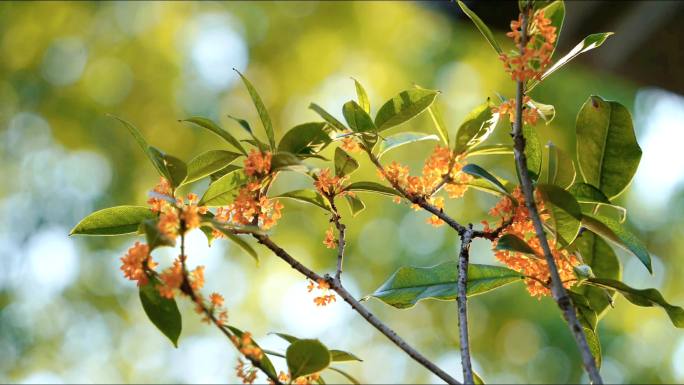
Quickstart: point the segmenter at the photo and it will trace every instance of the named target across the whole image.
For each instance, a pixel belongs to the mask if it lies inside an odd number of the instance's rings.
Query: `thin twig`
[[[459,256],[458,271],[458,299],[457,297],[459,316],[459,323],[460,343],[461,359],[464,382],[466,384],[474,384],[469,342],[468,320],[467,311],[467,286],[469,258],[469,251],[473,233],[471,224],[468,228],[461,237],[461,244]]]
[[[267,235],[257,234],[251,234],[257,241],[271,250],[275,255],[279,257],[287,263],[294,269],[313,281],[326,280],[330,286],[330,288],[343,298],[350,306],[373,326],[412,358],[444,381],[449,384],[461,384],[455,379],[417,351],[367,309],[346,290],[339,281],[334,278],[327,275],[322,277],[302,264],[287,252],[272,241]]]
[[[563,285],[538,212],[535,201],[533,184],[527,170],[527,161],[525,153],[525,139],[522,132],[522,120],[523,100],[525,92],[525,84],[520,79],[517,83],[516,102],[516,114],[513,129],[511,134],[514,142],[514,154],[523,192],[525,197],[525,202],[534,225],[536,234],[540,242],[551,275],[551,292],[572,332],[581,354],[583,363],[592,383],[597,384],[603,383],[595,362],[590,350],[583,330],[577,318],[574,306]],[[528,7],[522,14],[520,51],[521,55],[524,54],[527,39]]]
[[[338,241],[337,270],[336,268],[335,279],[336,281],[341,282],[341,276],[343,268],[343,262],[346,244],[346,227],[341,221],[341,217],[334,202],[334,197],[328,197],[332,210],[332,214],[331,219],[335,225],[337,229],[338,233]]]

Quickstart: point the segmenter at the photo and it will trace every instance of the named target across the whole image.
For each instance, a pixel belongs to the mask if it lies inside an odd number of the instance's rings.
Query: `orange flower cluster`
[[[271,162],[272,156],[270,152],[263,153],[255,149],[252,149],[247,157],[244,162],[244,168],[246,175],[250,176],[250,177],[254,176],[258,177],[267,175],[270,171],[271,167]]]
[[[243,384],[253,384],[256,379],[257,373],[257,369],[251,366],[247,367],[244,362],[240,359],[238,359],[238,363],[236,367],[236,376],[241,380]]]
[[[171,186],[169,182],[165,178],[161,177],[159,183],[154,187],[153,191],[158,194],[166,195],[171,197]],[[155,212],[161,212],[168,204],[167,200],[157,197],[150,197],[147,202],[151,206],[150,209]]]
[[[196,194],[191,193],[187,195],[187,203],[180,199],[176,199],[176,207],[164,200],[157,202],[157,198],[151,198],[148,202],[155,200],[152,204],[152,210],[159,209],[159,221],[157,225],[160,232],[170,239],[175,239],[179,234],[180,230],[181,220],[185,223],[185,228],[186,232],[200,226],[201,220],[201,215],[206,214],[208,210],[206,206],[197,206],[199,198]]]
[[[330,197],[334,197],[341,194],[341,195],[348,194],[348,192],[345,192],[343,184],[349,178],[347,177],[331,176],[331,170],[327,168],[317,173],[315,178],[314,185],[317,190],[321,195]]]
[[[535,125],[539,118],[539,111],[527,104],[532,100],[529,96],[524,96],[523,102],[522,119],[524,124],[531,125]],[[509,99],[501,104],[500,106],[496,106],[491,108],[493,113],[498,113],[501,115],[509,115],[510,122],[514,122],[516,116],[515,99]]]
[[[545,17],[543,10],[538,10],[533,16],[527,31],[522,32],[522,13],[518,20],[511,21],[511,32],[507,33],[507,36],[513,39],[517,46],[521,43],[522,33],[527,33],[529,37],[527,44],[523,47],[522,52],[514,52],[510,54],[501,54],[499,58],[503,61],[506,72],[510,73],[514,81],[526,81],[530,79],[540,80],[545,69],[550,64],[551,56],[557,36],[555,27],[551,25],[551,20]]]
[[[317,283],[317,287],[313,281],[309,281],[307,288],[307,292],[312,292],[315,286],[319,290],[323,290],[323,295],[314,298],[314,303],[318,306],[325,306],[333,302],[336,302],[336,298],[335,294],[328,294],[330,289],[329,283],[321,278]]]
[[[284,207],[280,201],[262,196],[257,199],[258,183],[250,183],[244,187],[240,188],[237,196],[232,204],[228,206],[218,208],[214,219],[221,222],[230,222],[241,225],[249,225],[253,224],[256,218],[257,223],[261,228],[266,229],[273,227],[282,216],[282,208]],[[223,237],[223,234],[214,229],[214,237],[219,238]]]
[[[245,332],[239,337],[235,335],[231,335],[231,340],[233,343],[243,355],[254,360],[260,361],[263,357],[263,352],[252,340],[250,332]]]
[[[329,227],[327,231],[326,230],[326,235],[324,240],[323,243],[327,248],[332,249],[336,248],[338,246],[338,242],[334,235],[334,231],[333,227]]]
[[[512,234],[526,241],[529,246],[535,251],[535,256],[506,250],[495,250],[495,257],[510,268],[530,277],[525,279],[528,291],[533,296],[539,297],[551,294],[549,287],[550,281],[550,273],[547,263],[543,256],[543,251],[526,207],[524,197],[519,187],[514,190],[512,194],[517,204],[508,197],[504,197],[495,207],[490,210],[490,215],[501,217],[501,226],[507,220],[511,220],[510,224],[503,229],[500,234]],[[560,249],[553,238],[548,241],[562,281],[567,288],[575,278],[573,267],[580,263],[576,256],[564,249]],[[545,212],[544,203],[537,195],[536,201],[542,220],[547,220],[550,216]],[[485,231],[490,231],[488,222],[484,221]],[[497,240],[495,240],[492,247],[496,247]]]
[[[344,150],[348,152],[352,152],[352,153],[361,151],[361,146],[357,139],[354,136],[350,135],[349,136],[345,136],[341,141],[341,143],[340,147]],[[353,131],[349,130],[345,133],[353,133],[351,132]]]
[[[431,196],[441,184],[445,183],[445,190],[450,198],[458,198],[463,196],[472,177],[462,171],[463,165],[463,158],[446,147],[437,146],[431,155],[426,159],[421,176],[410,176],[408,167],[394,161],[381,172],[380,176],[386,178],[393,184],[398,185],[413,197],[423,197],[430,203],[441,209],[444,209],[444,199],[440,197],[436,198]],[[426,221],[434,226],[439,226],[444,223],[437,216],[433,216]],[[418,206],[414,205],[414,209],[419,210]],[[395,198],[395,202],[401,202]]]
[[[294,381],[290,381],[290,375],[282,371],[281,370],[278,376],[278,380],[282,383],[291,383],[297,385],[308,385],[316,383],[319,381],[320,377],[319,373],[315,373],[308,376],[297,377]],[[274,382],[269,382],[272,383]]]
[[[181,261],[178,259],[176,259],[171,267],[168,268],[161,273],[159,277],[161,281],[161,285],[157,286],[157,288],[161,296],[170,299],[174,297],[175,291],[177,289],[179,289],[183,281],[183,274]]]
[[[137,281],[139,287],[148,283],[148,278],[143,264],[147,263],[147,269],[154,269],[157,265],[149,255],[149,249],[148,245],[139,242],[135,242],[134,246],[130,248],[125,256],[120,259],[122,263],[121,269],[123,272],[125,277],[130,280]]]

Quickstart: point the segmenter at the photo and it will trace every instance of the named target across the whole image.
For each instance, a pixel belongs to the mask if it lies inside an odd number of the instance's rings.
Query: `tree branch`
[[[603,383],[587,342],[584,332],[577,318],[574,306],[563,285],[537,209],[534,197],[534,188],[528,172],[525,152],[525,139],[522,132],[522,124],[523,100],[525,92],[525,84],[520,79],[517,83],[516,102],[516,115],[511,135],[514,143],[514,154],[527,209],[533,222],[536,234],[540,242],[551,275],[551,292],[572,332],[581,354],[584,367],[588,374],[592,383],[597,384]],[[527,39],[528,9],[522,15],[520,54],[524,54]]]
[[[469,258],[469,250],[472,239],[472,225],[469,225],[468,228],[461,237],[461,244],[459,256],[458,271],[458,296],[457,300],[458,304],[461,359],[464,383],[467,384],[474,384],[472,367],[469,344],[468,318],[467,315],[467,286]]]
[[[328,282],[331,289],[335,292],[369,323],[389,339],[412,358],[434,374],[449,384],[461,384],[455,379],[438,367],[432,362],[417,351],[367,309],[350,293],[343,287],[340,281],[327,275],[322,277],[305,266],[276,244],[266,235],[258,234],[251,234],[257,241],[268,248],[275,254],[286,262],[294,269],[314,281],[318,281],[322,279]]]
[[[341,217],[334,202],[334,197],[328,197],[332,210],[332,215],[331,219],[335,225],[338,231],[338,248],[337,263],[337,267],[335,275],[335,280],[341,283],[341,276],[343,267],[343,263],[344,255],[346,244],[345,236],[346,232],[346,227],[341,221]]]

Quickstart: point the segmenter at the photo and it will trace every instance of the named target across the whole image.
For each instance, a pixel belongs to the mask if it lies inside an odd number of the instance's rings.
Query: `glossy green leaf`
[[[446,125],[442,116],[441,111],[437,103],[433,103],[429,108],[428,106],[428,112],[432,120],[436,130],[445,146],[449,147],[450,145],[448,131]]]
[[[366,113],[370,114],[370,102],[367,94],[364,88],[358,80],[354,78],[351,78],[354,80],[356,92],[357,94],[358,103]]]
[[[176,303],[174,299],[168,299],[160,295],[157,289],[158,281],[156,278],[150,278],[147,284],[139,287],[139,296],[144,310],[151,322],[177,347],[179,338],[182,328],[182,319]]]
[[[231,115],[227,115],[227,117],[236,122],[250,135],[252,139],[240,140],[250,144],[258,148],[262,152],[269,151],[269,146],[261,141],[256,135],[252,129],[249,123],[244,119],[236,117]]]
[[[332,127],[339,132],[343,132],[348,129],[338,120],[326,111],[321,107],[314,103],[309,104],[309,108],[316,112],[322,118]]]
[[[491,184],[495,188],[503,194],[508,195],[509,193],[503,183],[496,177],[484,169],[477,165],[472,163],[469,163],[462,168],[462,172],[466,173],[473,176],[477,178],[481,178]]]
[[[353,384],[356,385],[360,385],[361,383],[355,378],[346,372],[340,369],[333,367],[329,367],[328,369],[336,372],[342,375],[343,376]]]
[[[160,231],[158,227],[158,221],[155,219],[148,219],[143,221],[140,228],[146,237],[146,242],[149,247],[150,252],[158,247],[165,246],[169,246],[174,247],[176,242],[174,238],[170,238],[165,234]]]
[[[148,219],[156,218],[156,214],[146,207],[125,205],[127,206],[119,206],[103,209],[92,213],[83,219],[71,230],[70,235],[119,235],[136,233],[142,222]]]
[[[576,172],[573,160],[570,156],[551,142],[548,142],[547,147],[548,151],[546,181],[547,183],[556,185],[564,188],[568,188],[574,183],[576,176]]]
[[[158,159],[161,159],[162,167],[164,171],[164,175],[167,179],[172,187],[177,187],[183,184],[187,176],[187,165],[181,160],[173,156],[164,153],[154,147],[150,146],[149,149]]]
[[[473,381],[475,385],[484,385],[485,383],[483,379],[482,379],[480,375],[473,371]]]
[[[194,182],[224,169],[242,155],[240,154],[223,150],[212,150],[203,153],[197,156],[190,161],[187,167],[187,177],[184,183],[186,184]]]
[[[572,194],[558,186],[550,184],[537,184],[537,190],[541,195],[550,218],[555,237],[560,240],[563,245],[566,246],[574,241],[578,234],[582,217],[581,208]]]
[[[576,182],[567,190],[580,202],[589,202],[606,203],[610,203],[610,201],[601,190],[589,184],[580,182]]]
[[[487,145],[479,146],[470,150],[466,152],[466,157],[474,156],[497,155],[510,155],[514,154],[513,146],[509,144],[496,144],[492,145]]]
[[[376,127],[370,115],[355,101],[349,101],[343,105],[343,115],[351,130],[355,132],[368,132],[375,131]]]
[[[472,21],[488,42],[492,48],[496,51],[498,55],[501,55],[503,52],[490,29],[487,26],[473,11],[469,9],[463,1],[457,0],[458,4],[463,11]]]
[[[244,148],[239,141],[231,134],[227,131],[219,127],[216,123],[209,119],[200,117],[192,117],[183,121],[192,123],[204,128],[212,132],[220,137],[230,144],[242,153],[246,155],[247,153]]]
[[[391,187],[386,186],[375,182],[354,182],[347,186],[345,190],[348,191],[353,191],[372,192],[379,193],[384,195],[393,196],[397,196],[401,197],[400,193]]]
[[[313,339],[300,339],[291,343],[286,352],[286,360],[288,368],[292,378],[296,378],[319,372],[327,368],[331,361],[331,354],[327,347],[317,340]]]
[[[582,225],[591,231],[614,243],[635,255],[652,274],[652,266],[650,256],[646,247],[638,237],[626,229],[618,222],[612,219],[600,215],[592,216],[584,214],[582,221]]]
[[[590,34],[577,45],[567,54],[560,59],[544,72],[541,78],[542,81],[563,66],[580,54],[600,46],[605,42],[607,38],[613,34],[612,32],[605,32],[601,33]],[[528,84],[527,92],[529,92],[541,82],[539,81],[533,81]]]
[[[542,165],[542,146],[534,127],[523,125],[523,135],[526,141],[525,152],[527,163],[528,171],[531,177],[534,181],[538,180]]]
[[[298,189],[274,196],[273,198],[280,198],[291,199],[302,202],[312,204],[321,208],[327,211],[331,210],[329,202],[322,196],[316,191],[311,189]]]
[[[611,200],[621,194],[629,185],[636,171],[641,158],[642,152],[637,142],[631,116],[628,110],[622,105],[616,102],[604,100],[597,96],[591,96],[582,107],[577,117],[576,127],[577,143],[577,151],[581,173],[585,182],[597,187]]]
[[[348,204],[353,217],[354,217],[364,210],[366,207],[365,203],[358,197],[357,196],[347,195],[349,194],[345,195],[345,200],[346,200]]]
[[[381,139],[376,151],[376,156],[380,158],[389,151],[395,148],[408,144],[421,141],[430,140],[439,141],[439,137],[433,134],[431,135],[415,132],[401,132]]]
[[[278,144],[278,152],[288,152],[300,156],[304,155],[315,154],[319,152],[332,142],[330,136],[323,130],[327,123],[319,122],[312,122],[298,125],[287,131]]]
[[[401,267],[381,286],[371,296],[379,299],[389,305],[398,308],[410,308],[422,299],[454,300],[457,296],[458,265],[457,261],[450,261],[431,267]],[[470,264],[468,270],[467,295],[471,296],[484,293],[510,283],[523,279],[521,274],[504,267],[474,264]]]
[[[292,171],[297,172],[306,173],[311,170],[307,165],[302,162],[297,156],[291,153],[284,152],[280,152],[272,156],[271,163],[271,172],[280,171]]]
[[[491,104],[487,101],[477,107],[469,113],[457,131],[454,146],[454,151],[458,154],[464,153],[470,149],[475,147],[483,141],[492,133],[498,122],[499,114],[492,113],[491,108]]]
[[[276,148],[275,140],[275,136],[272,123],[270,117],[266,108],[260,96],[257,91],[248,79],[245,78],[238,70],[233,69],[238,73],[246,87],[255,106],[266,133],[269,143],[271,150]]]
[[[474,178],[466,183],[465,183],[468,187],[491,194],[496,196],[501,197],[509,194],[503,191],[497,186],[485,179],[479,178]],[[458,185],[461,183],[454,183]],[[497,178],[498,179],[501,181],[501,179]]]
[[[536,254],[534,250],[530,247],[526,241],[512,234],[503,234],[497,241],[496,249],[510,251],[527,254],[535,257],[539,258]]]
[[[219,206],[225,206],[232,203],[238,187],[246,183],[247,177],[242,169],[238,169],[225,175],[211,183],[200,200],[199,204],[212,207]]]
[[[335,172],[336,176],[343,177],[351,174],[359,168],[359,163],[345,151],[342,148],[338,147],[335,150],[334,162]]]
[[[586,339],[591,353],[594,358],[597,368],[601,369],[602,361],[602,352],[600,342],[600,340],[598,336],[597,331],[587,328],[583,328]]]
[[[263,355],[259,362],[262,368],[273,378],[277,378],[277,374],[274,366],[271,360],[265,355]],[[233,326],[228,325],[227,328],[240,339],[244,333],[243,331]],[[252,342],[256,347],[260,348],[260,347],[252,338]]]
[[[357,361],[361,362],[362,360],[355,355],[351,353],[345,351],[334,349],[330,349],[331,359],[333,361]],[[282,333],[272,333],[288,342],[293,343],[301,339],[288,334]]]
[[[123,119],[112,115],[109,115],[116,119],[125,126],[148,157],[151,162],[160,175],[170,181],[172,178],[167,168],[163,153],[157,149],[149,145],[137,127]]]
[[[403,123],[415,117],[428,108],[433,103],[439,92],[434,90],[422,89],[409,89],[402,92],[386,102],[379,110],[375,119],[375,125],[379,132]]]
[[[684,328],[684,310],[680,307],[669,304],[658,290],[652,288],[648,289],[635,289],[619,281],[605,278],[591,278],[586,281],[589,284],[615,290],[621,294],[632,303],[638,306],[647,307],[659,306],[663,308],[667,313],[675,327],[680,328]]]
[[[226,175],[242,169],[242,167],[240,166],[234,165],[230,165],[210,175],[210,180],[212,183],[224,176]]]
[[[589,231],[584,231],[576,240],[574,244],[584,263],[590,266],[595,276],[601,278],[620,280],[622,275],[619,260],[612,248],[600,237]],[[599,319],[605,314],[616,295],[614,291],[583,285],[572,289],[586,297],[591,308],[596,312]]]
[[[556,37],[560,36],[565,15],[565,3],[561,0],[557,0],[548,5],[543,8],[544,16],[550,20],[550,25],[556,27]],[[558,38],[557,37],[553,45],[552,56],[558,42]]]

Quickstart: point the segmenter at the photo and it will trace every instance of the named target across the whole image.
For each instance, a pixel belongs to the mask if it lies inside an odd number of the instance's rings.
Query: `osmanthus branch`
[[[525,203],[533,222],[536,234],[540,242],[551,276],[551,292],[572,332],[581,354],[584,367],[592,383],[601,385],[603,382],[589,347],[583,330],[577,318],[574,306],[563,284],[545,233],[534,198],[534,189],[532,181],[527,171],[527,159],[525,153],[525,139],[522,132],[522,124],[523,100],[525,93],[525,82],[519,79],[517,83],[515,120],[511,134],[514,144],[514,155],[523,193],[525,198]],[[524,54],[527,41],[528,7],[522,12],[521,39],[519,48],[521,56]]]
[[[334,197],[328,197],[332,210],[332,215],[331,220],[335,225],[338,232],[338,241],[337,270],[336,268],[335,279],[336,281],[341,282],[341,276],[343,268],[343,263],[344,255],[346,244],[346,227],[341,221],[341,216],[338,211],[334,201]]]
[[[469,250],[473,234],[472,225],[469,225],[465,232],[461,236],[461,242],[458,267],[458,283],[457,281],[458,290],[457,303],[458,303],[460,343],[461,359],[464,383],[467,384],[474,384],[469,342],[468,320],[467,311],[467,288],[469,257]]]
[[[327,275],[323,277],[302,264],[270,239],[267,235],[255,233],[251,235],[261,244],[267,247],[277,256],[286,262],[294,269],[313,281],[325,280],[329,285],[331,290],[335,292],[369,323],[373,326],[407,354],[431,372],[449,384],[460,384],[460,382],[441,369],[411,346],[405,341],[394,331],[381,321],[346,290],[339,280]]]

